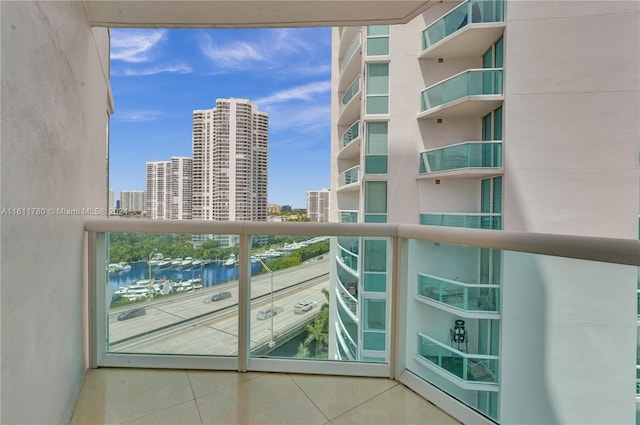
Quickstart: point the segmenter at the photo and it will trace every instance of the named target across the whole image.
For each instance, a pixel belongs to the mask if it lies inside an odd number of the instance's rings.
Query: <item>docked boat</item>
[[[148,266],[153,267],[158,266],[164,258],[163,254],[159,253],[155,253],[148,262]]]
[[[224,265],[227,266],[234,266],[236,265],[238,261],[234,253],[231,253],[229,257],[225,262]]]
[[[170,267],[172,263],[172,259],[170,258],[165,258],[158,263],[158,267],[161,269]]]
[[[174,268],[178,267],[182,264],[183,260],[182,258],[176,258],[171,261],[171,267],[175,267]]]
[[[192,257],[187,257],[180,263],[180,267],[185,269],[191,266],[193,262],[194,261]]]

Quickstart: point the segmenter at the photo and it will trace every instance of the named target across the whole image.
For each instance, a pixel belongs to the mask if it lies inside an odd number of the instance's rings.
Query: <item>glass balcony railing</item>
[[[418,276],[418,295],[458,309],[467,311],[490,312],[499,312],[500,292],[499,285],[487,284],[475,284],[467,283],[446,279],[431,275],[420,273]]]
[[[359,173],[361,167],[357,166],[347,170],[339,175],[338,180],[338,186],[341,187],[350,184],[359,182]]]
[[[450,413],[456,415],[462,404],[495,421],[504,420],[502,406],[511,402],[501,391],[524,377],[535,394],[547,394],[548,388],[534,376],[551,376],[567,389],[595,376],[600,384],[591,388],[597,398],[630,390],[633,377],[628,372],[635,364],[636,345],[623,344],[613,358],[602,355],[602,342],[616,339],[611,326],[597,326],[604,318],[616,328],[631,330],[635,317],[630,299],[637,294],[640,240],[509,232],[482,232],[459,229],[455,231],[406,224],[370,225],[366,224],[310,223],[207,222],[113,218],[86,221],[89,309],[90,367],[154,367],[313,373],[332,375],[389,376],[389,370],[398,370],[401,382],[421,394],[433,385],[452,395]],[[582,333],[587,325],[590,338],[580,339],[581,362],[572,363],[572,374],[565,374],[566,363],[538,361],[542,356],[566,355],[566,346],[554,344]],[[362,258],[350,251],[352,240],[393,239],[393,250],[361,252]],[[409,341],[405,344],[386,344],[373,355],[364,335],[384,328],[386,341]],[[466,283],[437,276],[491,276],[499,285]],[[521,350],[506,363],[502,351],[530,341],[534,350]],[[518,323],[507,322],[512,315],[496,315],[507,308],[518,310]],[[465,343],[453,339],[461,321],[465,326]],[[394,270],[381,278],[371,271],[392,264]],[[583,412],[569,403],[564,405],[576,418]],[[625,377],[624,382],[602,378],[611,373]],[[613,285],[603,297],[602,281]],[[500,288],[512,288],[508,299]],[[581,297],[569,296],[579,290]]]
[[[358,211],[354,211],[342,210],[338,211],[340,224],[341,223],[357,223],[358,221]]]
[[[499,360],[498,356],[474,354],[469,354],[446,345],[422,333],[418,333],[418,357],[435,365],[463,381],[470,382],[490,384],[494,385],[498,383],[498,374]]]
[[[446,171],[474,168],[500,168],[502,165],[502,142],[469,142],[422,152],[420,156],[420,174],[425,174]]]
[[[348,104],[355,96],[360,90],[360,77],[357,77],[349,87],[344,94],[342,98],[342,104],[343,106]]]
[[[356,121],[347,131],[346,130],[342,137],[342,147],[343,147],[347,146],[350,142],[359,137],[359,131],[360,121]]]
[[[420,224],[424,225],[467,228],[499,230],[502,228],[501,223],[502,215],[495,213],[484,213],[464,214],[466,213],[452,214],[422,213],[420,216]]]
[[[358,31],[350,43],[343,57],[341,64],[341,70],[343,70],[349,62],[358,48],[361,44],[361,31]]]
[[[423,90],[421,94],[421,112],[429,111],[428,110],[468,96],[497,95],[502,95],[502,69],[484,69],[468,70],[447,79]]]
[[[425,50],[449,36],[466,27],[470,24],[504,22],[504,4],[503,0],[467,0],[424,29],[422,33],[422,49]]]

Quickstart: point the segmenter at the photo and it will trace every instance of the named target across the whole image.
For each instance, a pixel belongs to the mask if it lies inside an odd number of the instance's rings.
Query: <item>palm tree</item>
[[[322,305],[320,311],[312,323],[305,326],[305,330],[307,331],[307,336],[302,344],[307,348],[311,343],[315,341],[316,354],[315,358],[325,357],[329,355],[324,350],[329,338],[328,332],[329,318],[329,307],[327,302]],[[328,302],[329,298],[329,291],[324,287],[322,291]]]

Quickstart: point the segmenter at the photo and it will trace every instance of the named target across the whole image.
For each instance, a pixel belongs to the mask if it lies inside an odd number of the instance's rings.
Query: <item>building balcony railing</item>
[[[347,145],[360,136],[359,131],[360,121],[356,121],[354,124],[349,127],[349,129],[343,133],[342,138],[342,148],[346,147]]]
[[[500,300],[500,285],[467,283],[447,279],[423,273],[419,273],[418,278],[418,296],[459,309],[470,312],[472,311],[498,313]]]
[[[500,68],[479,69],[467,70],[439,82],[421,91],[421,112],[417,118],[427,117],[436,114],[440,117],[453,116],[473,116],[482,117],[502,104],[503,72]]]
[[[423,52],[421,56],[429,58],[438,57],[460,57],[481,56],[493,42],[498,39],[504,28],[504,0],[467,0],[456,7],[424,29],[422,33],[422,46]]]
[[[338,245],[339,252],[338,256],[343,264],[354,272],[358,272],[358,254],[354,253],[349,250],[342,247],[342,246]]]
[[[341,99],[343,107],[350,103],[352,99],[356,96],[356,94],[360,92],[360,77],[357,77],[351,84],[347,90],[346,90]]]
[[[339,222],[342,223],[357,223],[358,221],[358,216],[359,212],[355,210],[339,210],[338,212],[339,218]]]
[[[347,65],[350,61],[354,54],[358,49],[361,45],[362,39],[361,31],[358,31],[351,41],[345,52],[341,62],[341,70],[344,70]]]
[[[494,173],[502,167],[502,144],[499,140],[489,142],[467,142],[435,149],[432,149],[421,152],[420,157],[420,175],[425,176],[433,174],[435,178],[447,171],[446,175],[454,176],[459,175],[469,177],[470,174],[479,173],[483,176],[487,173]]]
[[[434,227],[404,224],[227,222],[188,220],[143,220],[115,218],[87,220],[85,227],[88,301],[89,366],[227,370],[391,377],[441,405],[462,423],[477,423],[497,416],[476,400],[486,394],[500,396],[504,381],[511,385],[523,376],[553,376],[557,387],[575,388],[582,377],[614,373],[616,380],[601,379],[590,391],[604,399],[611,393],[633,392],[636,343],[622,344],[608,356],[602,356],[601,342],[635,335],[635,306],[628,301],[637,295],[640,240]],[[509,299],[490,284],[478,289],[495,289],[495,308],[486,310],[474,306],[483,294],[472,285],[438,279],[432,266],[450,275],[465,266],[458,254],[471,248],[500,250],[501,288],[513,288]],[[386,238],[393,250],[362,252],[362,265],[351,264],[366,271],[378,264],[393,264],[395,272],[387,274],[385,283],[373,280],[364,272],[360,294],[346,293],[359,300],[355,314],[341,284],[333,281],[337,263],[355,261],[355,255],[327,238]],[[321,348],[284,354],[278,350],[294,336],[314,325],[317,316],[325,325]],[[566,355],[566,347],[552,343],[569,339],[587,325],[590,338],[581,338],[581,361],[572,364],[572,374],[562,373],[563,363],[538,361],[543,356]],[[385,356],[372,358],[363,335],[367,325],[386,329]],[[462,286],[462,298],[470,309],[478,308],[476,318],[446,309],[456,307],[452,298],[460,294],[449,291],[449,298],[434,295],[448,284]],[[457,318],[466,317],[470,343],[463,348],[445,344]],[[553,395],[570,415],[580,416],[583,405],[572,406],[570,390]],[[279,237],[299,241],[299,251],[279,251],[270,238]],[[544,382],[527,382],[526,391],[542,398],[549,392]],[[157,253],[184,259],[175,266],[150,263]],[[234,247],[222,248],[206,240],[217,240],[215,236],[237,239]],[[518,309],[517,325],[509,322],[511,316],[488,317],[508,308]],[[109,264],[120,264],[128,251],[129,270],[108,272]],[[532,354],[514,348],[531,338],[537,348]],[[418,280],[426,261],[429,265],[430,281]],[[196,238],[204,242],[197,248],[183,242]],[[605,281],[613,285],[603,298],[602,285]],[[329,324],[326,319],[324,303],[329,305]],[[564,310],[572,313],[568,319],[561,317]],[[518,290],[524,291],[525,303],[518,296]],[[574,289],[582,292],[580,297],[571,296]],[[513,402],[505,396],[499,404]],[[350,272],[338,268],[338,275]],[[472,354],[485,351],[495,355]],[[290,267],[276,270],[278,264]]]
[[[498,230],[502,229],[502,215],[498,213],[420,213],[420,225],[436,226],[455,227],[478,229],[483,229]]]
[[[338,297],[339,302],[347,309],[353,313],[354,315],[357,314],[357,303],[358,305],[357,299],[347,292],[342,286],[343,285],[338,285],[336,289]]]
[[[499,357],[492,355],[469,354],[446,345],[422,333],[418,333],[418,357],[436,366],[456,378],[462,381],[486,384],[496,386],[498,382]]]
[[[338,176],[338,188],[352,184],[360,182],[359,181],[360,170],[360,166],[355,166],[345,171]]]

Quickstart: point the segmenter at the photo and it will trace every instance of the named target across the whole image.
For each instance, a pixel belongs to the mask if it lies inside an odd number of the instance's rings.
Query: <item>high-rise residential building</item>
[[[146,211],[145,195],[145,191],[120,191],[120,208],[127,211],[131,212],[142,211]]]
[[[109,189],[109,199],[108,204],[110,209],[113,209],[115,205],[115,190],[113,189]]]
[[[169,218],[174,219],[192,219],[192,170],[193,162],[192,158],[186,157],[172,157],[170,161],[169,188]]]
[[[147,218],[154,219],[192,219],[192,159],[187,157],[173,157],[168,161],[147,162],[147,179],[146,204]]]
[[[307,192],[307,216],[310,222],[327,222],[329,217],[329,189],[324,189],[320,190]]]
[[[620,37],[619,42],[604,45],[596,39],[594,27],[617,31],[627,23],[622,2],[611,15],[590,16],[596,3],[581,3],[590,13],[578,16],[570,2],[529,2],[493,0],[438,3],[406,24],[333,28],[331,222],[406,223],[423,225],[632,238],[637,237],[638,200],[623,188],[636,186],[637,153],[637,119],[621,111],[638,109],[638,96],[616,91],[616,82],[638,79],[625,55],[633,41]],[[548,394],[529,365],[552,359],[567,359],[550,365],[546,374],[566,377],[570,347],[546,343],[539,328],[553,329],[557,341],[574,341],[589,321],[589,338],[607,340],[607,313],[588,308],[577,312],[566,312],[562,301],[567,295],[600,290],[601,282],[586,276],[566,281],[566,286],[545,288],[548,302],[528,300],[526,285],[537,285],[536,277],[524,271],[536,260],[503,251],[430,243],[416,243],[411,252],[418,258],[405,283],[413,296],[406,306],[408,321],[407,358],[401,360],[408,369],[475,409],[499,422],[554,422],[554,417],[521,407],[542,405]],[[391,346],[389,284],[392,264],[382,261],[392,249],[390,239],[339,237],[334,240],[331,281],[330,330],[330,358],[377,362],[388,360]],[[577,374],[553,390],[556,403],[571,404],[582,378]],[[606,160],[607,145],[635,155],[636,164]],[[568,273],[562,264],[547,263],[544,270],[552,274]],[[520,287],[502,288],[502,282],[519,275]],[[610,60],[630,67],[593,66]],[[621,220],[602,220],[614,212]],[[499,373],[503,365],[510,373]]]
[[[170,171],[171,161],[154,161],[146,163],[146,210],[147,218],[152,219],[169,219],[170,203],[169,189],[170,185]]]
[[[212,110],[193,110],[193,218],[201,220],[244,221],[267,221],[268,114],[259,111],[257,105],[246,99],[216,99],[216,105]],[[231,241],[227,242],[221,241],[223,245],[234,244]]]

